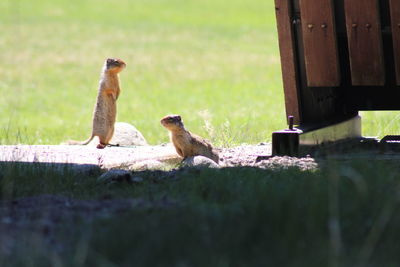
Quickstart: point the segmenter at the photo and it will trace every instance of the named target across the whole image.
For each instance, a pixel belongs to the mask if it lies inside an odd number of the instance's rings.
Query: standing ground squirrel
[[[170,131],[170,138],[179,156],[186,158],[192,156],[200,155],[209,158],[218,163],[219,159],[218,154],[210,143],[206,140],[201,137],[191,133],[185,129],[184,125],[180,116],[178,115],[168,115],[160,120],[162,125]]]
[[[120,93],[120,89],[118,73],[122,71],[126,66],[125,62],[119,59],[108,58],[105,62],[103,67],[99,84],[98,94],[93,116],[92,136],[87,140],[82,142],[70,140],[66,144],[75,145],[87,145],[95,136],[99,136],[99,143],[96,148],[101,149],[108,145],[114,133],[114,126],[116,119],[117,108],[116,103]]]

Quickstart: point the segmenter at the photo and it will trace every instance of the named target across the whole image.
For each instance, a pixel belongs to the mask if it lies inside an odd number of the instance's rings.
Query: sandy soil
[[[136,166],[146,166],[147,162],[150,168],[155,169],[162,168],[162,164],[178,164],[181,160],[171,145],[167,145],[151,146],[123,147],[111,147],[101,150],[88,146],[68,146],[22,145],[0,146],[0,161],[24,162],[30,163],[68,164],[78,169],[87,170],[90,166],[102,169],[107,169],[121,167],[127,169],[134,170]],[[313,166],[311,159],[304,160],[286,157],[269,159],[271,155],[271,144],[260,144],[258,145],[244,145],[231,148],[226,148],[220,149],[220,167],[227,167],[248,166],[257,167],[270,167],[280,165],[298,166],[306,169],[308,165]],[[260,157],[266,159],[257,161]],[[151,165],[158,162],[159,164]]]

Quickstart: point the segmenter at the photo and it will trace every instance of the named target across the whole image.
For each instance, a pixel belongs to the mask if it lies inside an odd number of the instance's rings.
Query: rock
[[[216,168],[220,168],[220,166],[212,160],[206,157],[202,156],[196,156],[192,157],[189,157],[182,161],[182,165],[185,167],[197,167]]]
[[[138,162],[129,166],[128,167],[129,170],[134,171],[154,170],[167,170],[172,168],[172,165],[165,162],[163,162],[156,160],[146,160],[144,161]]]
[[[132,175],[130,171],[119,169],[113,169],[106,172],[97,178],[97,182],[102,183],[108,183],[121,182],[125,181],[130,182],[132,181]]]
[[[135,183],[140,183],[144,181],[144,179],[142,177],[138,176],[134,176],[133,178],[132,176],[130,182]]]
[[[113,144],[118,144],[121,146],[143,146],[148,145],[147,141],[146,141],[141,132],[137,130],[134,126],[128,123],[122,122],[118,122],[116,123],[115,124],[115,128],[113,137],[110,142]]]
[[[315,170],[319,167],[317,162],[316,162],[314,158],[310,158],[308,157],[304,158],[300,158],[284,156],[282,157],[276,156],[270,158],[266,160],[261,161],[255,164],[256,167],[267,169],[281,170],[291,168],[297,168],[303,171],[311,170]]]
[[[6,224],[12,224],[13,222],[12,218],[10,217],[4,217],[3,219],[2,217],[1,223]]]
[[[132,125],[128,123],[122,122],[116,122],[115,125],[114,133],[112,138],[110,141],[111,144],[117,144],[120,146],[147,146],[148,144],[144,137],[143,136],[140,131],[139,131]],[[99,141],[97,137],[91,141],[89,145],[97,145]]]

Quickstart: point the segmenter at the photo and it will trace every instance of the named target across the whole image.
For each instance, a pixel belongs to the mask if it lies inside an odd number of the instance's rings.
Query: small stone
[[[168,164],[157,160],[146,160],[130,165],[128,168],[133,171],[155,170],[167,170],[171,168],[172,167]]]
[[[182,161],[182,165],[185,167],[197,167],[216,168],[220,168],[220,166],[212,160],[206,157],[202,156],[195,156],[193,157],[188,157],[184,160]]]
[[[110,144],[122,146],[147,146],[148,144],[141,132],[137,130],[134,126],[128,123],[122,122],[116,122],[114,128],[114,133],[112,139],[110,140]],[[97,145],[99,141],[98,138],[94,138],[90,143],[89,145]]]
[[[14,221],[9,217],[5,217],[3,218],[2,218],[1,222],[4,224],[10,224]]]
[[[97,178],[97,182],[102,183],[109,183],[116,182],[131,181],[132,174],[128,171],[119,169],[114,169],[109,171],[108,171]]]
[[[135,177],[131,177],[130,181],[133,183],[140,183],[144,181],[144,179],[142,177],[138,176],[133,176]]]

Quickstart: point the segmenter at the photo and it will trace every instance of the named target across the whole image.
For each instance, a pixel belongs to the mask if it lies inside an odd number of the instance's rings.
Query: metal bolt
[[[352,26],[352,28],[357,28],[358,25],[355,23],[353,23]]]
[[[326,25],[325,23],[321,25],[321,28],[325,29],[326,27],[327,29],[327,23]]]
[[[311,29],[315,26],[313,24],[309,24],[307,25],[309,29]]]
[[[397,25],[400,29],[400,23],[399,23]]]
[[[288,116],[289,122],[289,130],[293,130],[294,122],[294,116]]]
[[[372,27],[371,24],[367,23],[366,26],[367,29],[370,29]]]
[[[292,23],[295,25],[298,24],[300,24],[301,20],[300,22],[300,19],[294,19]]]

